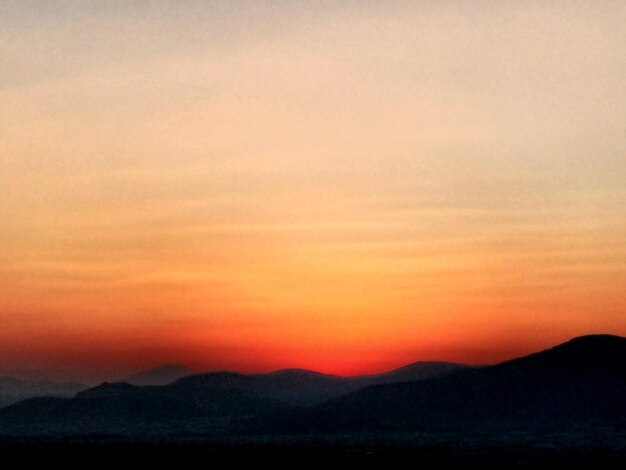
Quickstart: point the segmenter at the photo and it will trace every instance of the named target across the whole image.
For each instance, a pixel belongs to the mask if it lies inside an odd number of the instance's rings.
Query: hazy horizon
[[[185,367],[193,374],[205,374],[223,372],[231,372],[245,374],[267,374],[287,370],[300,370],[342,377],[360,377],[383,374],[401,369],[405,367],[420,363],[445,363],[473,367],[481,367],[494,365],[528,356],[563,344],[580,337],[571,338],[559,343],[546,345],[537,350],[530,350],[516,356],[506,357],[494,362],[484,363],[466,363],[451,361],[442,361],[435,358],[427,359],[417,359],[385,368],[350,374],[335,374],[321,370],[288,366],[279,368],[241,370],[233,369],[198,369],[183,363],[166,362],[147,364],[133,369],[126,366],[117,371],[109,371],[105,373],[97,369],[75,370],[63,372],[59,376],[59,369],[54,367],[45,369],[28,371],[23,369],[15,375],[11,371],[7,372],[0,370],[0,378],[7,378],[31,381],[76,382],[91,386],[97,385],[106,382],[118,382],[135,375],[165,367]],[[593,333],[585,336],[620,336],[609,333]]]
[[[180,1],[176,2],[0,1],[0,374],[88,380],[91,370],[110,378],[164,363],[181,363],[200,370],[270,371],[294,366],[343,376],[379,372],[424,359],[485,365],[527,354],[588,333],[626,334],[626,154],[626,2],[390,1]]]

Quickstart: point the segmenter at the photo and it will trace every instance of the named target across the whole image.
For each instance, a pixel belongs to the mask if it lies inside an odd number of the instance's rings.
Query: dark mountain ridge
[[[607,335],[595,335],[577,338],[550,349],[524,357],[487,367],[463,370],[445,377],[410,383],[399,383],[371,386],[312,408],[289,418],[284,429],[294,432],[310,431],[319,432],[362,429],[427,430],[471,429],[518,426],[561,427],[578,423],[601,423],[622,426],[626,423],[626,338]]]

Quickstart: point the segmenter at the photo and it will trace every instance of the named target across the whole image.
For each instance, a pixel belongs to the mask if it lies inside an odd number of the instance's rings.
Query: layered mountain
[[[353,380],[360,382],[363,386],[381,384],[403,382],[410,382],[442,377],[469,367],[463,364],[443,362],[418,362],[390,371],[390,372],[377,375],[354,377]]]
[[[284,370],[266,374],[253,374],[249,375],[227,372],[212,373],[188,376],[163,386],[138,386],[125,383],[105,383],[77,394],[75,398],[70,400],[47,398],[28,400],[10,407],[0,413],[0,431],[4,428],[27,433],[66,432],[70,433],[99,432],[153,431],[161,426],[170,429],[191,429],[195,432],[223,431],[225,422],[232,430],[235,423],[252,419],[265,419],[287,411],[313,406],[371,385],[396,381],[428,379],[457,372],[466,367],[457,364],[439,363],[417,363],[386,374],[360,377],[340,377],[303,370]]]
[[[84,435],[88,434],[225,436],[245,432],[288,434],[311,432],[316,434],[372,432],[381,433],[407,432],[436,433],[452,431],[468,435],[478,432],[498,433],[528,430],[558,432],[580,429],[613,429],[626,431],[626,338],[602,335],[577,338],[554,348],[493,366],[473,368],[447,364],[419,363],[383,375],[346,378],[299,370],[287,370],[266,374],[249,375],[226,372],[187,376],[164,386],[137,386],[125,383],[104,384],[77,394],[75,398],[37,398],[23,401],[0,410],[0,432],[6,434]]]
[[[0,407],[4,407],[29,398],[45,396],[60,397],[72,397],[77,393],[88,388],[86,385],[74,382],[55,382],[47,380],[30,381],[9,377],[0,377]]]
[[[183,365],[175,364],[166,364],[134,374],[119,381],[133,385],[146,386],[152,386],[165,385],[173,382],[181,378],[195,374],[195,371]]]
[[[496,365],[477,369],[467,369],[448,376],[426,381],[390,384],[368,387],[289,417],[282,424],[286,432],[327,432],[365,430],[410,431],[454,431],[474,432],[482,430],[542,428],[558,430],[578,426],[611,426],[626,427],[626,338],[604,335],[577,338],[546,351]]]

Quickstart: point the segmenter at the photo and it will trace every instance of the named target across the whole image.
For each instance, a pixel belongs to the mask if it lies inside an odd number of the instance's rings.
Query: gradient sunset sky
[[[156,364],[180,362],[201,370],[265,371],[293,366],[340,374],[378,372],[421,359],[490,364],[588,333],[626,334],[626,7],[625,1],[409,1],[0,1],[0,374],[92,380],[109,379]]]

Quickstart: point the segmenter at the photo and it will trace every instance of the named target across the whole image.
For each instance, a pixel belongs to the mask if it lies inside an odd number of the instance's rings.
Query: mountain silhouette
[[[26,433],[34,431],[55,433],[108,432],[124,431],[143,433],[149,427],[152,432],[161,425],[169,429],[184,429],[206,432],[221,431],[237,427],[240,421],[252,418],[262,419],[289,410],[304,408],[330,400],[370,385],[398,380],[415,380],[448,374],[463,369],[462,365],[442,363],[418,363],[379,376],[341,377],[303,370],[291,369],[264,374],[241,374],[229,372],[219,372],[187,376],[163,386],[139,386],[126,383],[105,383],[77,394],[74,399],[43,398],[23,401],[0,411],[0,430],[7,428]]]
[[[166,364],[148,370],[142,371],[120,380],[122,382],[134,385],[147,386],[165,385],[175,381],[181,378],[195,374],[196,372],[186,366],[177,364]]]
[[[9,377],[0,377],[0,408],[30,398],[47,396],[58,397],[72,397],[77,393],[88,388],[86,385],[74,382],[55,382],[47,380],[30,381]]]
[[[468,368],[468,366],[463,364],[443,362],[417,362],[382,374],[376,375],[355,377],[354,380],[359,381],[364,385],[370,385],[401,382],[410,382],[434,378],[444,376],[457,371]]]
[[[289,432],[313,431],[320,432],[353,430],[438,431],[457,430],[468,431],[522,428],[561,429],[575,425],[603,424],[622,427],[626,426],[626,338],[606,335],[596,335],[577,338],[548,350],[492,366],[463,370],[445,377],[417,382],[380,385],[368,387],[288,417],[282,424]]]
[[[244,433],[271,435],[310,433],[320,436],[342,433],[385,436],[394,433],[418,432],[424,435],[458,431],[464,435],[480,432],[496,434],[532,430],[562,432],[574,429],[626,429],[626,339],[617,336],[597,335],[577,338],[556,347],[521,358],[486,367],[467,367],[443,363],[418,363],[378,376],[340,377],[302,370],[284,370],[266,374],[244,374],[221,372],[187,376],[166,385],[139,386],[126,383],[106,383],[78,393],[74,398],[34,398],[0,409],[0,433],[7,435],[53,435],[216,436],[238,436]]]

